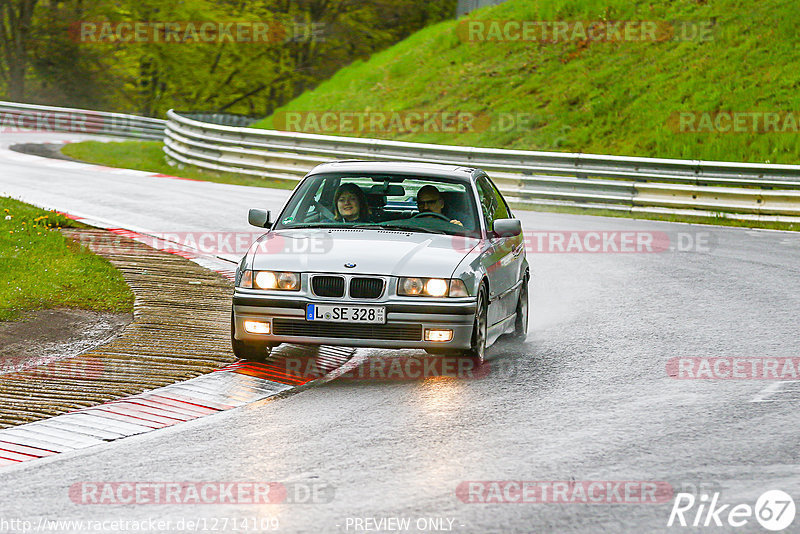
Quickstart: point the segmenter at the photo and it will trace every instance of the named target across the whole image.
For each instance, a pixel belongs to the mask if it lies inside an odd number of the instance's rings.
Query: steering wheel
[[[434,212],[420,212],[409,219],[415,219],[423,217],[436,217],[441,219],[449,223],[451,220],[450,218],[442,214]]]

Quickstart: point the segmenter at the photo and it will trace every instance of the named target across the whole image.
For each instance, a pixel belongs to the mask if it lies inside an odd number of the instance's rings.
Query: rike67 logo
[[[796,513],[796,506],[791,496],[780,490],[771,490],[762,494],[757,500],[754,507],[746,503],[734,504],[719,504],[719,493],[715,492],[710,499],[705,493],[698,498],[688,493],[677,493],[667,524],[668,527],[676,526],[687,527],[741,527],[746,525],[755,517],[756,521],[765,529],[771,531],[781,531],[787,529],[794,521]]]

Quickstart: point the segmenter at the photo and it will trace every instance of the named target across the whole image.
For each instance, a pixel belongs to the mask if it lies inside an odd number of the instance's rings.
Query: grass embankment
[[[316,88],[307,92],[255,126],[269,128],[279,126],[288,111],[321,111],[390,112],[410,111],[487,113],[493,120],[491,128],[460,132],[341,131],[347,135],[444,144],[653,157],[781,163],[800,163],[799,123],[778,123],[784,132],[682,133],[676,114],[682,112],[793,112],[794,119],[800,118],[800,48],[796,44],[797,4],[783,0],[765,0],[760,2],[679,0],[510,0],[501,5],[476,11],[467,20],[500,21],[656,21],[658,40],[637,37],[610,42],[572,39],[550,42],[473,41],[468,38],[464,19],[431,26],[366,61],[353,63]],[[499,113],[522,119],[513,128],[499,123]],[[676,21],[677,32],[695,40],[671,40],[669,21]],[[492,38],[488,25],[476,35]],[[744,117],[744,131],[753,123]],[[694,125],[703,124],[699,115]]]
[[[454,145],[651,157],[800,164],[800,90],[800,47],[796,46],[796,4],[782,0],[766,0],[756,3],[733,0],[509,0],[503,4],[473,12],[469,17],[430,26],[388,49],[340,70],[330,79],[287,104],[254,127],[285,128],[287,112],[301,113],[301,131]],[[470,113],[479,118],[474,127],[457,133],[395,129],[316,128],[307,119],[331,111],[366,113],[387,117],[396,112]],[[634,21],[632,39],[590,40],[572,32],[558,42],[497,40],[490,21]],[[112,146],[98,147],[97,154],[79,155],[80,143],[64,150],[78,159],[141,169],[139,143],[124,143],[132,148],[129,160],[99,158]],[[720,127],[732,126],[720,112],[779,114],[779,131],[763,131],[765,115],[743,118],[742,131],[724,133],[706,121],[720,119]],[[797,225],[672,216],[636,214],[642,218],[796,230]],[[682,131],[678,114],[690,114],[698,132]],[[656,22],[656,39],[637,29],[636,22]],[[488,40],[470,39],[469,20],[486,23],[475,35]],[[543,211],[586,212],[579,209],[542,207]],[[173,167],[150,167],[146,170],[175,174]],[[245,185],[276,186],[256,180]],[[546,37],[556,36],[551,25]],[[627,216],[610,210],[605,215]],[[179,175],[191,177],[188,168]],[[201,171],[198,179],[210,179]]]
[[[0,321],[15,320],[22,311],[62,307],[117,312],[132,311],[134,298],[130,288],[125,282],[120,272],[107,261],[61,235],[57,228],[78,226],[75,222],[54,212],[48,212],[9,198],[0,197]]]
[[[62,149],[62,153],[72,158],[90,163],[112,167],[132,169],[191,179],[238,185],[256,186],[285,189],[292,189],[297,183],[288,181],[246,177],[228,173],[205,171],[195,167],[186,167],[182,168],[170,166],[167,162],[163,150],[163,143],[156,141],[135,141],[113,142],[87,141],[65,145]]]

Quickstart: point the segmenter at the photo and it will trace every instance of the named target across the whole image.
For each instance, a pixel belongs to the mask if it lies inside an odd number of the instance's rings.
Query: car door
[[[507,252],[502,261],[507,269],[508,281],[510,290],[500,300],[502,304],[504,317],[508,317],[516,312],[519,293],[516,289],[524,274],[525,254],[524,235],[520,235],[504,238],[504,252]],[[488,179],[494,193],[498,207],[495,213],[495,219],[511,219],[515,218],[511,210],[494,183]]]
[[[514,312],[516,305],[514,286],[516,282],[515,266],[518,270],[515,254],[515,247],[521,240],[521,236],[511,237],[496,236],[492,230],[494,221],[501,218],[506,218],[510,216],[507,206],[487,176],[481,175],[476,180],[476,185],[478,192],[483,216],[487,231],[487,245],[482,258],[482,264],[487,273],[489,281],[489,298],[488,321],[490,326],[500,322]]]

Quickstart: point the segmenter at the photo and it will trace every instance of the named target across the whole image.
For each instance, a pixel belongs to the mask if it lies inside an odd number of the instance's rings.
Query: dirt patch
[[[26,154],[56,159],[72,161],[79,161],[62,153],[61,150],[64,146],[63,142],[58,144],[49,143],[23,143],[10,146],[10,150]]]
[[[133,319],[132,313],[108,313],[71,309],[54,309],[29,312],[18,322],[0,322],[0,374],[6,374],[76,356],[106,343],[118,336]]]

